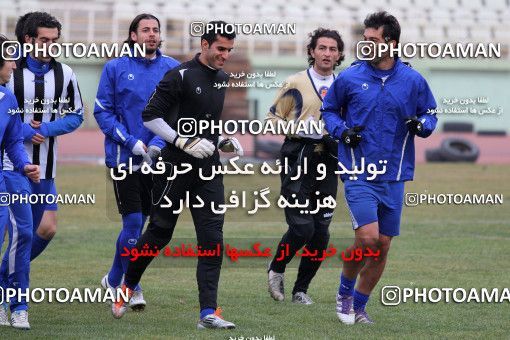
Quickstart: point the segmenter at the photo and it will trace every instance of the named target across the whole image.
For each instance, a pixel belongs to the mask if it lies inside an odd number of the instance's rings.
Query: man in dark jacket
[[[150,222],[145,233],[139,239],[135,247],[140,251],[147,246],[151,249],[163,249],[171,239],[179,214],[162,207],[161,203],[172,202],[172,208],[189,192],[191,197],[199,196],[203,202],[203,208],[190,208],[196,230],[198,247],[204,251],[214,251],[219,248],[220,252],[212,256],[198,256],[197,274],[200,308],[200,320],[197,325],[198,329],[211,328],[235,328],[234,324],[223,319],[217,306],[217,292],[222,260],[224,215],[214,211],[213,207],[224,203],[223,177],[217,174],[210,180],[203,180],[200,172],[206,176],[211,175],[212,167],[220,165],[219,155],[217,147],[222,150],[242,154],[242,149],[235,138],[227,138],[218,143],[219,135],[214,130],[201,132],[192,137],[180,136],[178,124],[192,120],[196,123],[204,120],[215,123],[219,122],[224,103],[225,87],[218,88],[217,84],[224,84],[228,82],[228,76],[222,69],[233,48],[235,34],[227,34],[226,23],[220,21],[208,23],[208,28],[201,38],[201,52],[192,59],[167,73],[150,99],[143,113],[144,125],[167,142],[167,146],[162,150],[161,157],[166,166],[164,174],[154,176],[154,187],[152,193],[152,208]],[[129,294],[137,285],[143,273],[151,261],[153,257],[141,257],[129,264],[123,288]],[[169,181],[168,176],[172,175],[176,166],[184,163],[192,164],[192,170]],[[120,301],[111,306],[114,317],[120,318],[127,311],[124,302]]]

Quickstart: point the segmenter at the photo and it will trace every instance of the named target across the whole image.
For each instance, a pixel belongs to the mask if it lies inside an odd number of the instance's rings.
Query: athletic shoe
[[[295,303],[309,305],[313,304],[313,301],[306,293],[302,292],[298,292],[294,294],[293,293],[292,302]]]
[[[358,323],[368,324],[372,324],[374,323],[373,321],[368,315],[364,309],[359,310],[355,311],[355,322]]]
[[[222,310],[219,306],[214,313],[206,316],[199,321],[197,325],[197,329],[204,329],[208,328],[215,329],[234,329],[236,325],[231,322],[224,320],[221,314]]]
[[[111,296],[115,296],[115,287],[111,286],[108,281],[108,273],[102,278],[101,283],[101,285],[103,289],[112,291],[111,292]],[[106,303],[110,306],[112,302],[108,300]]]
[[[2,303],[0,306],[0,326],[11,326],[10,321],[9,323],[8,311],[9,305],[6,303]]]
[[[119,319],[120,318],[126,313],[127,309],[127,304],[122,297],[120,293],[119,296],[119,300],[112,304],[112,313],[114,317],[115,318]],[[122,292],[127,293],[128,298],[128,302],[134,294],[133,290],[129,289],[126,285],[122,285],[122,289],[121,287]]]
[[[21,310],[13,312],[12,311],[11,318],[11,326],[17,329],[29,330],[30,326],[28,320],[28,312],[25,310]]]
[[[283,301],[284,299],[284,273],[278,273],[272,270],[268,269],[268,290],[272,298],[277,301]]]
[[[135,290],[132,297],[129,302],[129,307],[133,310],[131,311],[140,312],[144,310],[146,306],[146,302],[143,296],[143,294],[141,288],[139,289],[141,290]],[[123,286],[124,282],[125,275],[123,275],[121,281],[121,286],[122,284]]]
[[[353,296],[344,296],[337,293],[336,300],[336,312],[337,316],[342,323],[349,325],[355,324],[355,316],[353,308]]]
[[[129,306],[132,310],[136,312],[140,312],[144,310],[146,306],[146,302],[144,299],[142,291],[138,291],[134,291],[132,296],[130,300],[129,301]]]

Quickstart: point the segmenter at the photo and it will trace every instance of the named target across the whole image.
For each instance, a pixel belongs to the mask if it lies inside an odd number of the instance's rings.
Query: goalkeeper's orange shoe
[[[124,283],[121,288],[122,294],[119,294],[118,290],[116,292],[118,298],[112,305],[112,313],[114,317],[118,319],[122,317],[126,312],[128,307],[128,303],[134,293],[134,291],[126,286]],[[127,299],[122,298],[127,295]]]

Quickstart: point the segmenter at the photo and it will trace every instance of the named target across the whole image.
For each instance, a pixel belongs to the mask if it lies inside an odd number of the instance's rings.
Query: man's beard
[[[152,54],[156,52],[156,49],[150,49],[146,48],[145,51],[146,54],[148,55]]]
[[[384,58],[385,57],[378,57],[376,58],[375,58],[371,60],[369,60],[369,63],[373,65],[374,66],[375,66],[379,65]]]
[[[385,54],[381,56],[377,56],[373,59],[369,61],[372,65],[376,66],[380,64],[383,60],[385,60],[390,56],[388,52],[385,53]]]

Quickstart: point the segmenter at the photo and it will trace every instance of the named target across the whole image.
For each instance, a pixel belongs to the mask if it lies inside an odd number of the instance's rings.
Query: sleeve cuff
[[[131,136],[126,140],[125,145],[130,151],[132,150],[137,141],[137,139],[136,139]]]
[[[23,126],[23,133],[24,141],[30,141],[32,138],[36,133],[36,131],[28,124],[24,123]]]
[[[47,124],[43,122],[40,127],[39,130],[41,134],[45,137],[49,137],[50,135],[50,134]]]
[[[160,148],[161,149],[165,147],[166,145],[165,141],[163,139],[156,136],[157,137],[152,138],[148,144],[147,146],[155,146]]]
[[[335,137],[339,140],[341,140],[343,132],[347,130],[348,128],[344,125],[340,125],[336,130],[334,136]]]
[[[22,162],[17,169],[17,171],[23,174],[24,174],[24,169],[26,165],[30,165],[31,163],[27,160],[23,161]]]

